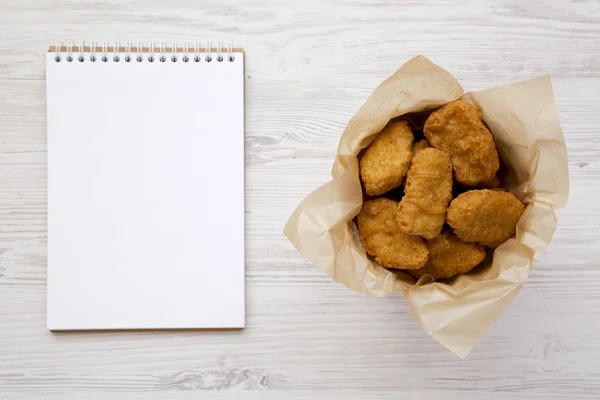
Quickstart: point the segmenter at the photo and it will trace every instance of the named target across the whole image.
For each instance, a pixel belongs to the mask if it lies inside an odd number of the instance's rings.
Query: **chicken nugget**
[[[412,276],[417,279],[426,274],[430,274],[436,279],[450,278],[457,275],[466,273],[482,262],[486,254],[485,248],[479,244],[463,242],[450,231],[444,231],[433,239],[426,240],[426,244],[429,251],[428,261],[424,267],[416,270],[406,271]]]
[[[397,219],[400,229],[405,233],[411,235],[418,235],[428,239],[433,238],[439,234],[443,226],[449,201],[452,199],[452,170],[449,153],[432,148],[427,148],[420,151],[413,157],[412,164],[409,170],[405,187],[405,194],[398,206]]]
[[[414,137],[407,121],[402,120],[389,123],[379,134],[366,150],[359,161],[360,173],[367,194],[372,195],[380,195],[400,185],[405,177],[409,167],[412,156],[412,148]]]
[[[470,186],[476,186],[493,178],[499,167],[499,158],[492,135],[481,121],[481,109],[463,100],[457,100],[432,113],[425,123],[424,134],[433,147],[447,152],[451,155],[451,159],[457,181],[462,184]]]
[[[398,202],[385,198],[379,198],[365,202],[357,218],[357,226],[362,244],[369,255],[373,256],[382,267],[401,269],[415,269],[423,267],[427,261],[428,253],[427,247],[420,237],[407,235],[399,230],[395,218],[395,213]]]
[[[447,221],[457,237],[466,242],[477,242],[487,247],[494,248],[503,243],[515,234],[516,226],[526,207],[511,192],[483,189],[481,190],[471,190],[460,195],[451,202],[447,214]]]
[[[426,139],[423,139],[413,144],[413,156],[419,151],[424,149],[427,148],[431,147],[429,143]]]

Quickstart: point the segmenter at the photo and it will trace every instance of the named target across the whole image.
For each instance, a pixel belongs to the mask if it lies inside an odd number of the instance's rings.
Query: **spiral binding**
[[[223,62],[225,58],[228,62],[234,62],[235,58],[233,44],[230,42],[225,50],[222,42],[217,42],[217,47],[213,49],[210,41],[206,41],[206,46],[202,47],[200,42],[196,42],[191,47],[189,42],[184,42],[182,46],[174,42],[169,49],[164,42],[159,42],[158,48],[153,41],[146,48],[140,40],[135,47],[129,40],[123,47],[120,42],[114,42],[112,46],[106,41],[100,46],[94,41],[86,42],[82,41],[76,46],[73,41],[68,41],[66,47],[62,42],[58,42],[54,48],[54,62],[62,62],[63,58],[67,62],[95,62],[100,61],[105,63],[111,61],[117,63],[123,60],[128,63],[133,62],[153,62],[157,60],[162,63],[169,62],[211,62],[215,53],[217,62]],[[227,58],[222,55],[226,49]],[[157,59],[155,53],[159,54]]]

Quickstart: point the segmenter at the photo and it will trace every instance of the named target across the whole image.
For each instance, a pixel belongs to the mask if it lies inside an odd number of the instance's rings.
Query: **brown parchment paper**
[[[464,94],[461,85],[446,71],[421,55],[410,60],[391,76],[379,85],[350,121],[341,138],[332,172],[333,180],[318,188],[300,203],[285,226],[284,233],[300,253],[338,282],[356,291],[380,297],[402,290],[415,318],[425,331],[458,356],[464,359],[485,332],[500,315],[528,278],[533,262],[545,251],[556,229],[558,216],[568,200],[568,172],[566,148],[555,106],[550,77],[546,76],[491,89]],[[496,249],[491,260],[467,274],[446,282],[431,282],[425,276],[416,283],[409,275],[384,269],[368,258],[356,234],[353,221],[363,203],[357,156],[361,150],[369,145],[390,119],[412,112],[435,108],[461,97],[477,105],[483,110],[483,118],[493,134],[500,156],[510,169],[503,185],[528,206],[518,225],[516,236]]]

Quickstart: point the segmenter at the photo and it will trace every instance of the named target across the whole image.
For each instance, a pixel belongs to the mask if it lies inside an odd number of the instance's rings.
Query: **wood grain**
[[[266,0],[242,1],[145,0],[53,1],[4,0],[0,2],[0,342],[0,398],[5,399],[261,398],[288,399],[318,398],[519,399],[596,399],[600,390],[600,268],[600,201],[600,134],[600,3],[593,1],[454,1],[418,2],[315,0],[285,4]],[[237,332],[138,332],[50,333],[45,329],[46,227],[46,137],[44,53],[59,40],[99,40],[231,41],[246,51],[247,159],[247,329]],[[535,265],[528,283],[466,361],[460,361],[425,334],[416,324],[401,294],[382,299],[367,298],[339,286],[297,254],[281,233],[288,216],[308,193],[328,180],[339,136],[350,118],[377,84],[417,53],[427,56],[457,77],[466,90],[476,90],[550,73],[569,153],[571,197],[549,251]]]

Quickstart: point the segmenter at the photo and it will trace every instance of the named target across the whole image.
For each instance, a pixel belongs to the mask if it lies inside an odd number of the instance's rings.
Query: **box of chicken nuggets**
[[[467,94],[451,74],[421,55],[410,60],[378,86],[350,121],[341,137],[332,171],[332,180],[317,188],[296,207],[283,232],[300,253],[338,282],[353,290],[380,298],[395,292],[402,292],[416,320],[425,331],[459,357],[465,358],[526,282],[534,263],[547,248],[557,227],[558,218],[567,201],[569,185],[566,147],[556,109],[550,78],[546,76]]]

